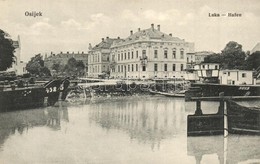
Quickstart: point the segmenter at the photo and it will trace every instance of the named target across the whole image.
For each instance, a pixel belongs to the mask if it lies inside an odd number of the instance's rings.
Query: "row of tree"
[[[221,53],[209,55],[210,56],[205,57],[204,62],[205,63],[219,63],[221,68],[224,69],[236,69],[253,70],[258,68],[259,66],[260,68],[260,53],[259,51],[255,52],[250,55],[249,53],[245,53],[242,49],[242,45],[237,43],[238,42],[230,41],[221,52]]]
[[[59,76],[82,77],[85,73],[85,66],[83,62],[82,61],[78,61],[74,58],[73,57],[69,59],[66,65],[63,65],[59,63],[53,63],[53,65],[51,67],[51,72],[45,65],[44,67],[44,62],[43,57],[39,54],[31,58],[26,67],[27,71],[31,74],[42,77],[43,76],[51,76],[51,73],[52,71],[52,75]]]

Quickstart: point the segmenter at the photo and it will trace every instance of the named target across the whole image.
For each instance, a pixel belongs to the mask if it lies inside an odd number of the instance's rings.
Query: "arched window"
[[[180,58],[183,59],[184,59],[184,49],[180,49]]]
[[[175,47],[172,51],[172,58],[175,59],[176,59],[176,49]]]

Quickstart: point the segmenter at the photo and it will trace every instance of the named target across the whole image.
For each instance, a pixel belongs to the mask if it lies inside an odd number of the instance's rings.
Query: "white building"
[[[130,31],[130,36],[125,39],[118,42],[114,42],[111,47],[111,51],[110,55],[111,63],[110,67],[111,71],[110,77],[119,78],[143,79],[164,78],[183,78],[185,74],[186,64],[186,54],[194,52],[194,43],[190,43],[183,40],[177,37],[173,37],[172,34],[166,34],[160,31],[160,25],[157,26],[157,29],[154,28],[154,24],[152,24],[150,28],[142,30],[139,28],[137,32]]]
[[[18,39],[17,41],[13,41],[13,45],[15,49],[14,56],[15,56],[13,64],[11,68],[7,69],[8,72],[12,71],[16,73],[16,75],[22,75],[26,73],[27,73],[26,68],[26,62],[25,64],[22,60],[21,62],[21,45],[20,38],[18,35]]]
[[[253,71],[241,70],[221,70],[220,73],[219,78],[220,84],[240,85],[244,84],[248,85],[252,85],[256,84],[256,80],[253,77]]]

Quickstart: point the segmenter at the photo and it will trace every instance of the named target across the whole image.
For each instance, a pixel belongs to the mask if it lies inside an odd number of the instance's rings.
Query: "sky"
[[[21,56],[22,60],[27,61],[37,53],[46,54],[72,51],[76,52],[81,51],[87,52],[89,43],[95,45],[101,42],[101,38],[109,37],[114,38],[118,37],[125,38],[130,35],[130,30],[136,32],[138,28],[145,29],[150,28],[151,24],[157,25],[160,24],[162,32],[178,37],[186,41],[195,43],[195,51],[206,51],[221,52],[229,41],[235,41],[242,45],[244,51],[251,50],[260,40],[260,1],[258,0],[72,0],[0,0],[0,29],[10,34],[15,41],[19,34],[21,42]],[[209,17],[209,13],[217,13],[221,14],[234,13],[242,14],[242,17]],[[30,12],[34,11],[43,13],[38,17],[25,16],[26,11]]]

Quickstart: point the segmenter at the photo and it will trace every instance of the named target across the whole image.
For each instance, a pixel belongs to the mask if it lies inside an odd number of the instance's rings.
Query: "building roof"
[[[125,39],[113,44],[113,46],[117,46],[118,45],[132,43],[139,40],[158,40],[163,41],[180,42],[185,42],[184,40],[177,37],[173,37],[171,34],[167,34],[160,31],[159,26],[156,30],[153,25],[152,23],[152,26],[150,28],[142,30],[138,29],[138,31],[134,33],[131,30],[130,32],[130,36]]]
[[[257,51],[260,51],[260,41],[259,44],[258,42],[252,50],[251,50],[250,54],[251,54]]]
[[[202,56],[214,54],[214,52],[210,51],[198,51],[200,52],[195,52],[195,55],[198,56]]]
[[[102,42],[101,42],[92,48],[92,50],[107,49],[109,49],[113,43],[114,42],[118,42],[123,39],[115,38],[108,38],[108,37],[105,39],[102,38]]]

